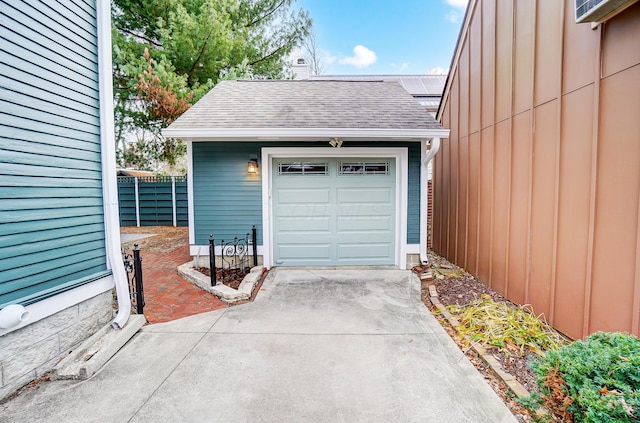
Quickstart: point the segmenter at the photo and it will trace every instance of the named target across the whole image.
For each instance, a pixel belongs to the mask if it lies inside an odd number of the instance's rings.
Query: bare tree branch
[[[263,20],[267,18],[273,14],[284,5],[284,3],[288,0],[281,0],[278,4],[262,16],[259,16],[255,19],[246,25],[246,27],[252,27]]]
[[[305,57],[310,66],[311,75],[321,75],[326,71],[327,61],[326,53],[318,46],[315,31],[312,31],[303,41],[302,45]]]

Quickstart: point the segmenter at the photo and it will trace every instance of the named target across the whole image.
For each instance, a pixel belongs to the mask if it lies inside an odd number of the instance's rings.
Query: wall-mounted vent
[[[638,0],[575,0],[576,20],[577,23],[588,22],[601,22],[611,17],[630,6]]]

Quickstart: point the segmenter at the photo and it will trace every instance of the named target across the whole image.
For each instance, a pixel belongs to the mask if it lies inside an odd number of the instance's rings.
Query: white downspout
[[[120,250],[119,214],[117,188],[116,158],[113,105],[111,28],[110,15],[110,0],[97,0],[98,63],[99,68],[100,116],[100,125],[104,214],[106,245],[107,267],[111,269],[113,275],[118,302],[118,312],[111,325],[116,329],[121,329],[126,325],[131,311],[131,304],[127,277]]]
[[[440,137],[436,137],[431,140],[430,144],[431,148],[427,150],[430,141],[426,141],[424,148],[421,149],[422,152],[421,157],[422,162],[421,173],[420,209],[426,214],[421,217],[420,230],[420,261],[422,265],[428,263],[427,246],[427,220],[426,215],[428,208],[428,167],[429,163],[435,156],[438,152],[440,147]]]

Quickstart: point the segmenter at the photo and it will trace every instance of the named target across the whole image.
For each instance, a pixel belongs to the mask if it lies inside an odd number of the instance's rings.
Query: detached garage
[[[437,151],[441,138],[449,135],[397,82],[329,81],[223,81],[164,131],[165,136],[185,139],[188,150],[189,232],[192,255],[207,255],[209,234],[219,240],[244,236],[254,224],[258,228],[257,251],[266,266],[327,266],[392,265],[404,268],[426,259],[426,199],[427,164]]]

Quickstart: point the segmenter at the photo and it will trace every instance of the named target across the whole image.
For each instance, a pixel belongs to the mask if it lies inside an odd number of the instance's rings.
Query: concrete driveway
[[[340,270],[276,269],[271,271],[254,303],[198,315],[167,323],[146,326],[93,378],[83,382],[65,381],[51,382],[0,406],[0,421],[123,422],[503,422],[517,421],[420,301],[420,282],[410,271],[379,269]]]

